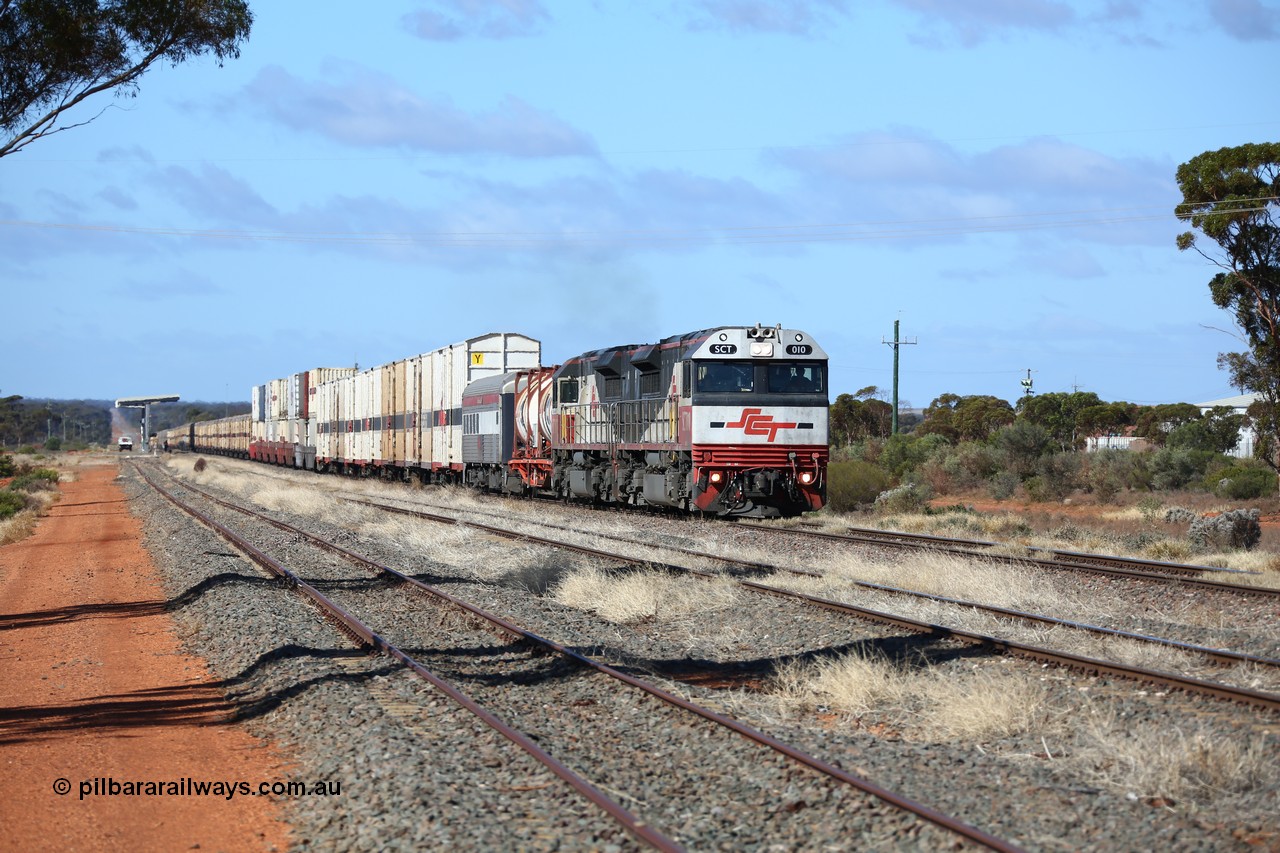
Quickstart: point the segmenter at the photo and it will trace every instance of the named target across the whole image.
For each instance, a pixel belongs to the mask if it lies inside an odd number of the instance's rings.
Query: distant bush
[[[876,512],[884,514],[921,512],[927,505],[927,501],[933,496],[931,491],[926,485],[909,483],[881,493],[876,497],[874,505]]]
[[[52,436],[45,441],[43,446],[46,451],[59,451],[62,447],[62,441],[60,437]]]
[[[827,471],[827,505],[833,512],[847,512],[872,503],[880,493],[886,489],[889,484],[889,477],[886,471],[873,464],[856,460],[829,463]]]
[[[1198,546],[1216,548],[1252,549],[1261,539],[1260,511],[1256,509],[1238,509],[1225,512],[1215,517],[1200,518],[1193,522],[1188,533],[1188,539]]]
[[[1165,513],[1163,519],[1165,523],[1185,523],[1194,521],[1199,517],[1197,513],[1184,507],[1176,506],[1168,509]]]
[[[6,519],[14,515],[24,509],[28,506],[28,500],[22,493],[12,491],[7,490],[0,490],[0,519]]]
[[[1014,471],[1004,470],[994,475],[989,482],[988,493],[994,500],[1006,500],[1013,497],[1020,483],[1020,479]]]
[[[1000,430],[994,436],[994,444],[1004,455],[1008,467],[1021,477],[1029,476],[1034,473],[1040,457],[1050,452],[1052,445],[1052,438],[1042,426],[1020,419]]]
[[[1090,491],[1103,503],[1109,503],[1122,491],[1150,488],[1150,474],[1146,465],[1146,454],[1123,450],[1108,449],[1087,454],[1084,461],[1084,470],[1081,474],[1081,485]]]
[[[897,434],[885,440],[877,462],[895,477],[901,477],[915,470],[932,457],[943,455],[950,448],[950,444],[945,437],[937,434],[918,436],[906,434]]]
[[[37,468],[19,475],[8,485],[8,490],[13,492],[22,491],[28,492],[54,488],[60,476],[56,470],[45,468]]]
[[[16,467],[12,457],[7,454],[0,454],[0,477],[10,477],[16,475]]]
[[[1206,474],[1203,481],[1203,487],[1220,497],[1236,500],[1249,500],[1275,494],[1277,490],[1277,479],[1275,474],[1268,469],[1239,466],[1233,466],[1221,470]]]
[[[978,442],[966,442],[959,445],[942,460],[941,464],[954,486],[960,489],[970,489],[980,487],[1001,470],[1003,461],[999,452],[989,445]]]
[[[1155,452],[1150,456],[1151,485],[1153,489],[1164,491],[1184,488],[1193,483],[1198,483],[1217,455],[1209,451],[1167,448]]]
[[[1039,488],[1034,492],[1029,479],[1026,488],[1034,500],[1051,500],[1060,499],[1070,494],[1077,486],[1081,468],[1080,453],[1055,453],[1041,457],[1036,466],[1036,475],[1032,480],[1038,480]]]
[[[1164,508],[1164,503],[1159,497],[1152,495],[1147,495],[1140,499],[1137,504],[1137,508],[1145,521],[1154,521],[1161,513]]]

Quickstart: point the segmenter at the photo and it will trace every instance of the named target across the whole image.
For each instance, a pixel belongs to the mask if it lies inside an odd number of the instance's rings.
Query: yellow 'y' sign
[[[473,352],[470,357],[472,366],[482,366],[484,362],[484,352]]]

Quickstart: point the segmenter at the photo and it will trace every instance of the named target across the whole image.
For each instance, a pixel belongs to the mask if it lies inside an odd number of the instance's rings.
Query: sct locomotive
[[[657,343],[589,351],[555,366],[542,366],[539,341],[514,333],[495,333],[365,371],[336,368],[310,370],[254,387],[248,425],[241,419],[184,426],[164,436],[170,447],[225,453],[300,468],[431,482],[458,482],[513,494],[539,494],[596,503],[661,507],[720,516],[780,517],[820,508],[825,500],[828,447],[827,354],[803,331],[758,325],[721,327],[667,338]]]

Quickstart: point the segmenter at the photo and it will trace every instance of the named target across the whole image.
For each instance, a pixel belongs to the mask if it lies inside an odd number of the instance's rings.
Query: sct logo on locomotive
[[[738,420],[734,422],[723,424],[724,428],[733,429],[742,429],[745,435],[756,436],[767,436],[768,442],[772,443],[776,441],[778,431],[782,429],[794,429],[799,425],[795,422],[788,422],[774,421],[772,414],[762,414],[762,410],[758,408],[744,408]]]

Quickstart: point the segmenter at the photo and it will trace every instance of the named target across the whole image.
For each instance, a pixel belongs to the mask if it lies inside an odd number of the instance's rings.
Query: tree
[[[1165,445],[1170,434],[1182,426],[1200,419],[1201,413],[1198,407],[1189,403],[1174,403],[1143,407],[1139,412],[1135,422],[1134,434],[1146,439],[1156,446],[1161,447]]]
[[[1280,443],[1280,220],[1280,143],[1247,144],[1203,153],[1178,167],[1176,178],[1184,199],[1174,214],[1217,244],[1221,252],[1212,256],[1199,248],[1193,230],[1177,236],[1179,250],[1194,249],[1220,269],[1208,282],[1214,304],[1231,312],[1249,348],[1247,352],[1219,353],[1218,364],[1230,373],[1232,384],[1260,395],[1250,414],[1260,438],[1259,451],[1268,465],[1280,472],[1276,451]]]
[[[876,397],[880,392],[876,386],[868,386],[853,394],[840,394],[830,406],[829,425],[834,443],[852,444],[858,440],[888,436],[891,432],[892,414],[891,405]]]
[[[210,53],[220,61],[238,57],[241,43],[247,38],[253,18],[245,0],[0,0],[0,157],[18,152],[37,139],[91,122],[95,116],[71,125],[61,124],[65,113],[89,98],[106,90],[136,97],[139,77],[154,63],[163,60],[175,66],[191,58]]]
[[[1083,436],[1089,433],[1077,423],[1078,414],[1103,404],[1094,392],[1051,392],[1035,396],[1022,397],[1018,403],[1018,413],[1020,417],[1045,429],[1063,451],[1076,449]]]
[[[1167,446],[1171,448],[1184,448],[1189,450],[1206,451],[1217,454],[1227,454],[1239,443],[1240,429],[1245,419],[1243,415],[1234,414],[1230,407],[1215,407],[1198,419],[1186,422],[1171,431],[1167,438]]]
[[[1093,437],[1117,434],[1134,423],[1134,414],[1138,407],[1125,402],[1113,402],[1082,408],[1076,415],[1076,429],[1078,435]]]
[[[990,395],[961,396],[947,393],[935,399],[925,411],[925,420],[916,431],[921,434],[934,434],[941,435],[954,442],[963,440],[984,441],[1001,428],[1013,422],[1015,417],[1013,408],[1007,401]]]

